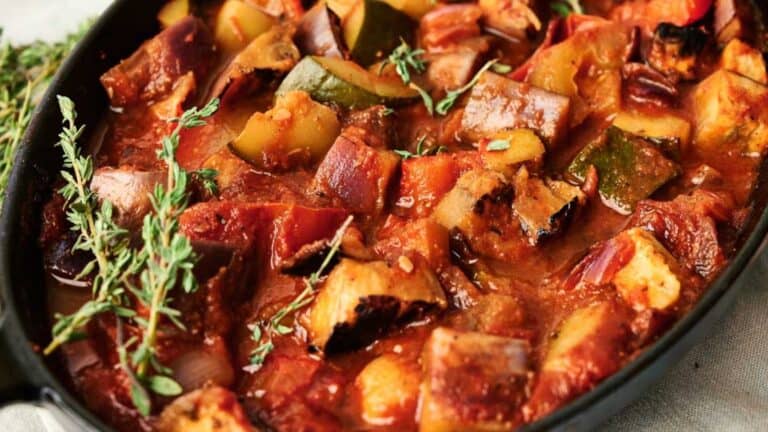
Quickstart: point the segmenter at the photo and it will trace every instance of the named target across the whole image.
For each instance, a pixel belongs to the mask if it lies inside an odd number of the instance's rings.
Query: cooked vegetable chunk
[[[637,111],[620,111],[613,120],[613,126],[632,134],[650,138],[678,140],[678,149],[670,148],[672,154],[678,154],[681,150],[686,148],[690,142],[691,128],[690,122],[682,117],[668,113],[655,113],[652,115]]]
[[[515,172],[515,167],[524,162],[536,162],[541,161],[546,150],[544,145],[535,133],[528,129],[516,129],[512,130],[499,132],[490,137],[491,141],[486,142],[480,149],[483,163],[487,168],[501,173],[508,177],[512,177]],[[489,144],[495,141],[508,148],[503,149],[488,149]]]
[[[414,20],[418,20],[430,10],[436,6],[435,2],[431,0],[383,0],[388,4],[394,8],[408,15]]]
[[[577,186],[573,186],[565,182],[550,179],[544,180],[530,176],[527,169],[523,167],[518,172],[514,181],[515,196],[513,204],[513,208],[520,221],[530,243],[534,245],[545,239],[556,235],[563,231],[572,219],[577,208],[586,201],[586,196]]]
[[[368,132],[355,126],[345,128],[326,155],[316,172],[314,181],[317,190],[340,201],[344,207],[353,212],[375,214],[381,211],[385,205],[388,188],[399,163],[399,158],[392,152],[372,148],[367,145],[368,137]]]
[[[344,39],[349,50],[350,57],[362,66],[369,66],[387,55],[400,44],[402,40],[411,41],[414,25],[409,16],[395,9],[386,2],[379,0],[357,0],[343,22]]]
[[[694,145],[702,149],[724,151],[736,150],[749,154],[761,154],[768,143],[768,87],[750,79],[726,70],[719,70],[698,84],[693,95],[693,110],[695,122],[694,135]]]
[[[725,47],[721,55],[720,66],[724,69],[737,73],[760,83],[764,85],[768,83],[768,77],[766,74],[766,65],[762,53],[754,48],[738,39],[733,39]]]
[[[681,286],[678,276],[680,270],[676,260],[656,239],[649,231],[641,228],[633,228],[619,235],[627,237],[634,247],[634,254],[628,263],[618,271],[614,277],[613,282],[621,296],[636,310],[642,310],[648,308],[660,310],[667,309],[679,299]]]
[[[587,145],[576,157],[568,168],[568,173],[583,182],[590,165],[597,169],[599,180],[598,190],[603,201],[607,206],[622,214],[629,214],[640,200],[648,197],[657,189],[681,173],[678,165],[666,158],[653,142],[611,126],[603,138]]]
[[[466,84],[472,79],[476,65],[480,56],[480,52],[469,50],[461,50],[454,52],[449,52],[430,55],[427,70],[427,80],[435,87],[446,91],[458,88]]]
[[[215,33],[215,39],[218,45],[228,54],[236,53],[246,47],[254,38],[267,31],[277,23],[274,19],[257,8],[241,0],[226,0],[219,11],[216,18]]]
[[[240,405],[235,394],[221,387],[212,387],[194,391],[179,398],[165,408],[159,418],[156,425],[159,432],[255,432],[256,430],[251,424],[243,409]]]
[[[393,262],[401,256],[416,252],[423,257],[432,268],[439,268],[449,263],[448,231],[431,218],[423,218],[415,220],[406,220],[390,216],[386,224],[379,232],[379,241],[375,246],[375,250]]]
[[[669,23],[660,23],[655,31],[650,51],[647,56],[648,63],[655,69],[672,78],[689,80],[695,78],[698,55],[704,47],[707,41],[707,34],[696,26],[679,27]]]
[[[478,216],[474,212],[481,204],[483,200],[493,201],[496,197],[505,193],[508,188],[502,175],[488,170],[472,170],[462,175],[451,190],[446,194],[435,209],[433,214],[436,221],[449,230],[457,227],[465,229],[472,225],[473,219]]]
[[[90,187],[100,200],[108,200],[113,206],[116,217],[116,222],[121,226],[128,228],[134,228],[141,227],[143,217],[152,210],[150,197],[156,185],[161,184],[165,178],[165,174],[161,171],[140,171],[127,168],[114,168],[104,167],[96,170],[91,181]]]
[[[539,19],[531,8],[531,1],[527,0],[479,0],[478,4],[483,11],[485,22],[487,26],[510,37],[518,39],[524,39],[529,31],[536,31],[540,30],[542,25]]]
[[[570,100],[566,97],[551,93],[529,85],[516,82],[493,73],[487,72],[482,74],[478,84],[473,87],[462,120],[462,127],[470,139],[478,139],[492,136],[502,130],[524,128],[534,130],[548,145],[552,146],[560,141],[567,129],[570,109]]]
[[[542,417],[576,396],[594,387],[598,382],[618,369],[625,360],[625,350],[630,336],[627,311],[615,302],[602,302],[576,310],[561,323],[555,337],[551,342],[530,398],[523,408],[526,421],[532,421]]]
[[[302,18],[295,37],[296,43],[302,54],[329,57],[344,58],[346,49],[344,44],[341,26],[339,18],[328,6],[326,3],[320,2],[311,8]]]
[[[519,405],[525,399],[525,385],[527,381],[529,346],[524,340],[496,336],[473,332],[462,332],[438,326],[433,332],[425,345],[422,357],[424,376],[421,388],[419,419],[421,432],[482,431],[509,430],[519,423],[519,418],[515,414]]]
[[[312,343],[330,354],[363,347],[374,340],[392,326],[405,319],[413,319],[429,309],[446,307],[446,299],[441,287],[431,270],[419,262],[409,268],[390,266],[382,261],[363,263],[343,258],[329,275],[319,291],[311,307],[308,318],[308,328]]]
[[[189,0],[169,0],[158,13],[158,19],[163,27],[166,28],[171,26],[185,17],[189,14]]]
[[[333,58],[309,56],[299,62],[285,78],[277,91],[277,95],[294,90],[302,90],[307,92],[317,101],[337,104],[345,108],[358,109],[380,104],[396,105],[411,101],[418,97],[418,92],[403,85],[399,78],[393,77],[378,76],[362,68],[353,62]]]
[[[420,372],[416,366],[395,355],[385,354],[369,362],[358,375],[355,381],[361,395],[361,404],[362,416],[365,421],[374,425],[391,425],[397,417],[403,417],[403,412],[414,414],[419,392]]]
[[[297,91],[283,94],[276,98],[275,107],[264,113],[255,113],[249,120],[241,134],[232,142],[231,147],[235,153],[257,166],[269,168],[289,168],[297,162],[308,163],[322,158],[334,142],[340,131],[340,124],[336,114],[332,109],[314,101],[304,92]]]

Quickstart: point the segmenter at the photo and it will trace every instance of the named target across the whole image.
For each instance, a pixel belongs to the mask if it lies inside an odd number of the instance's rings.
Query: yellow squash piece
[[[534,132],[528,129],[515,129],[511,130],[500,131],[491,137],[492,141],[498,140],[509,144],[508,148],[501,150],[486,150],[481,152],[482,159],[485,166],[489,169],[501,173],[510,178],[516,172],[512,167],[523,162],[538,160],[542,158],[545,152],[545,147],[541,140]]]
[[[190,11],[189,0],[169,0],[158,13],[158,19],[163,28],[168,28],[188,15]]]
[[[638,112],[626,111],[622,111],[614,117],[613,125],[623,130],[639,136],[654,138],[675,138],[679,139],[681,148],[685,148],[690,143],[691,127],[689,121],[677,115],[664,113],[665,114],[651,115]]]
[[[216,18],[215,31],[215,39],[218,45],[228,54],[233,54],[241,50],[251,42],[254,38],[267,31],[275,24],[275,19],[256,8],[240,0],[227,0],[222,6]]]
[[[735,72],[762,84],[768,84],[768,77],[766,74],[766,65],[762,53],[751,46],[738,39],[733,39],[727,44],[722,53],[720,62],[720,66],[724,69]]]
[[[365,421],[374,425],[390,425],[398,415],[404,411],[414,412],[419,392],[420,372],[415,364],[411,364],[393,354],[384,354],[367,364],[356,378],[356,386],[360,392],[362,416]]]

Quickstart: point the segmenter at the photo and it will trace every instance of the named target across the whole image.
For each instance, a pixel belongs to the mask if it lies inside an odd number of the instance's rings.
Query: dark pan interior
[[[107,429],[104,424],[87,412],[54,376],[46,363],[34,348],[44,345],[51,329],[46,314],[41,253],[37,246],[37,238],[42,221],[41,207],[51,195],[53,184],[61,164],[60,150],[55,146],[61,120],[55,94],[70,96],[76,103],[79,113],[78,123],[95,127],[107,108],[107,99],[98,79],[104,71],[133,52],[139,44],[157,32],[156,13],[163,2],[159,0],[117,0],[103,16],[61,69],[35,114],[16,161],[0,223],[0,368],[5,377],[0,377],[0,404],[14,400],[47,401],[79,421],[72,430]],[[768,214],[765,210],[768,199],[768,177],[764,168],[755,195],[755,210],[748,224],[748,229],[737,243],[738,252],[732,257],[731,263],[692,311],[634,361],[592,391],[541,421],[524,427],[526,431],[559,429],[566,430],[589,430],[639,396],[645,388],[655,381],[693,345],[705,335],[738,293],[729,287],[759,251],[768,228]],[[87,128],[83,143],[96,130]],[[55,365],[55,358],[49,364]]]

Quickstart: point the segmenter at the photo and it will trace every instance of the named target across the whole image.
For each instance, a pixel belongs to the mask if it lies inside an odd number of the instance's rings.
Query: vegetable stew
[[[59,144],[65,163],[58,186],[45,207],[40,242],[45,258],[52,337],[46,350],[64,379],[89,409],[120,431],[504,431],[538,420],[583,394],[627,364],[690,310],[728,261],[753,206],[751,197],[768,144],[768,79],[764,57],[768,42],[760,9],[750,0],[672,0],[582,1],[482,0],[467,3],[427,0],[328,0],[316,3],[287,0],[169,0],[157,17],[162,30],[100,78],[111,105],[102,125],[87,125],[87,142],[72,100],[59,97],[64,123]]]

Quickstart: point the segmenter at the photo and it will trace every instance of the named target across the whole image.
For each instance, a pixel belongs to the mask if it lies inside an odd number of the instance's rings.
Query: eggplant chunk
[[[585,203],[586,195],[577,187],[562,181],[552,180],[543,180],[529,175],[528,170],[524,167],[518,171],[514,181],[515,197],[513,204],[513,208],[531,245],[535,245],[544,239],[558,234],[564,230],[574,215],[577,208]]]
[[[140,228],[142,224],[142,219],[152,208],[150,198],[155,186],[165,180],[165,174],[161,171],[138,171],[127,168],[114,168],[107,167],[97,169],[92,178],[90,187],[101,200],[108,200],[116,211],[118,225],[128,228]]]
[[[471,79],[480,55],[479,51],[467,50],[461,50],[459,51],[434,54],[430,55],[427,71],[427,80],[435,87],[446,91],[460,87],[466,84]]]
[[[391,266],[382,261],[360,262],[343,258],[329,275],[321,287],[309,313],[308,328],[312,343],[330,354],[363,347],[385,332],[392,326],[418,317],[429,309],[447,307],[446,299],[437,278],[427,266],[418,261],[414,263],[409,260],[410,266],[401,265]]]
[[[320,2],[311,8],[302,18],[299,24],[295,38],[296,44],[303,55],[308,55],[328,57],[345,58],[346,48],[344,44],[340,20],[338,16],[330,9],[326,3]]]
[[[518,339],[497,336],[474,332],[463,332],[441,327],[434,329],[425,345],[422,358],[424,372],[419,403],[420,432],[482,431],[511,430],[519,423],[516,413],[525,396],[525,387],[529,370],[528,357],[530,349],[528,342]]]
[[[375,425],[391,425],[397,417],[403,417],[406,412],[411,414],[404,417],[412,417],[415,412],[419,391],[420,371],[415,363],[409,363],[404,359],[392,354],[385,354],[369,362],[358,375],[355,382],[360,394],[361,415],[366,422]]]
[[[524,128],[534,130],[550,146],[559,142],[567,130],[569,120],[570,98],[534,87],[528,84],[520,83],[490,72],[484,72],[480,78],[478,84],[473,87],[463,114],[461,126],[468,138],[476,140],[488,137],[502,130]]]
[[[315,173],[314,183],[317,191],[339,200],[345,208],[353,212],[369,214],[376,214],[383,210],[390,182],[395,174],[400,158],[390,151],[371,148],[368,144],[373,138],[367,130],[354,126],[345,128],[333,144]]]
[[[616,302],[602,302],[576,310],[561,323],[554,339],[550,342],[549,347],[530,398],[523,408],[523,414],[527,422],[533,421],[546,415],[577,396],[587,391],[620,368],[625,359],[626,349],[630,336],[628,311]]]
[[[704,47],[707,41],[707,34],[697,26],[679,27],[669,23],[662,23],[656,28],[650,50],[647,56],[647,63],[658,71],[671,78],[689,80],[695,78],[698,55]]]
[[[643,310],[649,308],[659,310],[667,309],[676,303],[679,298],[681,285],[678,276],[680,268],[676,260],[664,246],[648,231],[642,228],[633,228],[620,234],[628,239],[634,247],[634,253],[631,259],[614,275],[613,283],[624,300],[637,310]]]
[[[568,173],[580,181],[584,181],[591,165],[597,169],[599,180],[598,190],[603,201],[607,206],[622,214],[630,214],[640,200],[644,199],[670,180],[680,174],[680,168],[676,163],[668,159],[659,148],[661,143],[644,138],[621,130],[615,127],[609,127],[604,137],[587,145],[574,159],[568,169]]]
[[[170,93],[178,79],[192,71],[197,79],[201,79],[208,73],[216,58],[213,40],[205,24],[199,19],[189,16],[179,21],[142,45],[133,55],[108,71],[100,78],[113,106],[124,106],[141,101],[156,101]]]
[[[756,49],[738,39],[733,39],[727,44],[722,53],[720,63],[721,68],[734,72],[758,82],[764,85],[768,83],[768,78],[766,75],[766,65],[762,53]]]
[[[235,394],[221,387],[210,387],[191,392],[176,399],[163,410],[156,424],[158,432],[255,432],[256,430],[251,424],[245,412],[238,401]]]
[[[433,216],[438,223],[449,230],[455,228],[467,229],[472,225],[473,219],[477,217],[477,210],[482,209],[483,201],[492,200],[507,194],[508,187],[502,174],[488,170],[476,169],[463,174],[457,181],[455,185],[443,198],[434,210]]]
[[[750,79],[726,70],[719,70],[697,85],[693,95],[693,112],[695,121],[694,136],[694,145],[704,150],[731,151],[735,146],[737,150],[747,154],[761,154],[768,143],[768,87]]]

